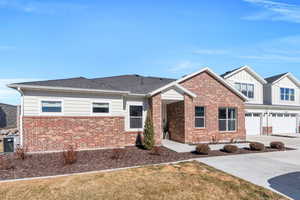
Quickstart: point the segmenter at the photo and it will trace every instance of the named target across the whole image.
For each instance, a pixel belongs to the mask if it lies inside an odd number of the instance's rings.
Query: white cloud
[[[55,2],[31,0],[0,0],[0,8],[12,9],[18,11],[24,12],[26,13],[47,14],[55,14],[59,12],[69,12],[75,10],[84,9],[88,6],[74,3],[67,2],[69,3],[61,2]]]
[[[216,55],[229,54],[230,52],[226,50],[216,49],[199,49],[192,52],[195,54],[199,54],[212,55]]]
[[[261,11],[245,17],[243,17],[243,19],[250,20],[264,20],[281,21],[285,21],[297,23],[300,23],[300,6],[298,5],[291,4],[268,0],[242,0],[245,2],[253,4],[258,6],[262,8],[263,10]]]
[[[7,87],[7,83],[8,84],[21,82],[34,81],[38,79],[31,79],[19,78],[17,79],[0,79],[0,103],[17,104],[19,104],[20,100],[20,94],[15,90]]]
[[[198,63],[193,62],[188,60],[184,61],[181,61],[176,64],[173,66],[169,68],[169,71],[173,73],[182,72],[188,70],[193,69],[198,67],[199,69],[200,64]]]

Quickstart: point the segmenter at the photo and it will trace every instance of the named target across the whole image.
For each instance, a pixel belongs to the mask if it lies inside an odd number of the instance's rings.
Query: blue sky
[[[183,75],[207,66],[219,73],[247,64],[263,76],[268,76],[288,71],[292,72],[296,77],[300,78],[300,2],[296,0],[193,0],[186,1],[180,0],[125,1],[79,0],[0,0],[0,102],[19,104],[18,94],[14,91],[5,88],[5,84],[14,82],[84,76],[89,78],[125,74],[137,74],[178,78]]]

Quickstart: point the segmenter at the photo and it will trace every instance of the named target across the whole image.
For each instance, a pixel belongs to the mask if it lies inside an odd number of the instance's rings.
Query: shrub
[[[218,144],[219,142],[219,138],[218,140],[217,135],[216,137],[215,135],[211,137],[211,141],[213,141],[210,143],[214,144]]]
[[[64,162],[66,164],[72,164],[76,163],[77,159],[77,153],[74,149],[73,146],[69,146],[66,151],[63,152]]]
[[[208,154],[210,150],[210,148],[208,144],[198,144],[196,147],[196,152],[199,154]]]
[[[262,151],[266,148],[265,147],[263,143],[256,142],[252,142],[249,144],[250,150],[255,151]]]
[[[144,130],[144,132],[143,147],[148,150],[150,150],[154,147],[155,143],[154,136],[154,131],[153,122],[151,118],[151,114],[149,110],[147,116],[145,123]]]
[[[120,159],[123,155],[124,153],[124,149],[114,149],[112,153],[111,159],[115,159],[116,160]]]
[[[26,151],[27,153],[27,149],[23,147],[19,146],[17,146],[15,153],[14,153],[16,158],[18,159],[25,160],[27,156]]]
[[[0,156],[0,170],[7,170],[14,169],[14,166],[11,160],[2,156]]]
[[[270,147],[272,148],[281,150],[285,148],[285,146],[283,142],[278,141],[274,141],[270,143]]]
[[[228,153],[234,153],[238,151],[238,147],[235,145],[225,145],[223,148],[224,151]]]
[[[154,146],[151,151],[150,154],[153,155],[157,155],[157,156],[161,155],[161,151],[159,147],[158,146]]]

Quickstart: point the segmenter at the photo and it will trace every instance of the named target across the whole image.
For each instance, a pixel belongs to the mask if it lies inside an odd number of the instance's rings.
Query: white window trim
[[[196,126],[196,121],[195,124],[194,125],[196,129],[205,129],[206,127],[206,107],[204,106],[195,106],[194,110],[195,109],[197,108],[195,107],[203,107],[204,109],[204,116],[203,117],[199,117],[195,115],[195,112],[194,114],[195,122],[196,120],[196,118],[203,118],[204,120],[204,126],[202,127],[198,127]]]
[[[144,106],[143,102],[138,102],[140,103],[136,102],[137,103],[132,102],[131,103],[127,103],[127,119],[128,117],[127,124],[127,131],[129,132],[133,131],[131,132],[140,132],[144,131],[144,123],[145,119],[144,116],[145,118],[144,113]],[[130,128],[130,106],[141,106],[143,107],[142,114],[142,128]]]
[[[39,115],[44,116],[63,116],[64,114],[64,101],[63,99],[51,98],[40,98],[39,101]],[[42,112],[42,101],[60,101],[61,103],[61,112]]]
[[[226,116],[228,116],[228,109],[231,108],[235,109],[236,114],[235,123],[235,130],[228,130],[228,121],[233,119],[227,119],[229,118],[223,119],[219,119],[219,116],[218,118],[218,129],[220,133],[224,133],[237,132],[238,128],[237,125],[238,127],[238,109],[236,107],[219,107],[218,109],[218,113],[220,111],[219,110],[223,108],[223,109],[225,108],[226,110]],[[221,132],[220,128],[219,121],[222,120],[226,121],[226,130],[223,131],[223,129]],[[217,114],[219,115],[219,113]]]
[[[93,116],[111,116],[111,112],[112,114],[111,110],[112,106],[111,105],[111,101],[107,100],[92,100],[90,103],[90,114]],[[109,105],[109,112],[107,113],[94,113],[93,110],[93,103],[108,103]]]
[[[282,102],[292,102],[290,103],[296,102],[296,89],[291,87],[279,87],[279,100]],[[291,96],[292,96],[290,91],[288,96],[289,98],[287,101],[285,98],[285,89],[287,89],[292,90],[290,89],[294,90],[294,94],[293,97],[294,95],[294,100],[291,100]],[[284,99],[281,99],[281,89],[284,89]]]
[[[248,97],[248,96],[246,97],[250,100],[254,100],[256,98],[255,93],[255,83],[253,82],[247,82],[235,81],[234,84],[234,87],[237,87],[235,85],[238,84],[242,84],[253,85],[253,97]],[[239,90],[241,93],[243,92]],[[247,92],[248,94],[248,91]]]

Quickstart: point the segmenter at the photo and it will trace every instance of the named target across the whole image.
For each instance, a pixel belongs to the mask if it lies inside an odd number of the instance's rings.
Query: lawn
[[[0,184],[0,199],[29,199],[33,200],[42,199],[54,200],[70,199],[74,200],[79,199],[108,199],[106,200],[118,199],[178,199],[182,200],[187,199],[220,200],[219,199],[242,200],[257,200],[261,199],[266,200],[284,200],[285,198],[268,190],[232,176],[197,162],[187,162],[178,164],[153,166],[110,172],[96,173],[85,175],[75,175],[64,177],[25,181],[20,181]]]

